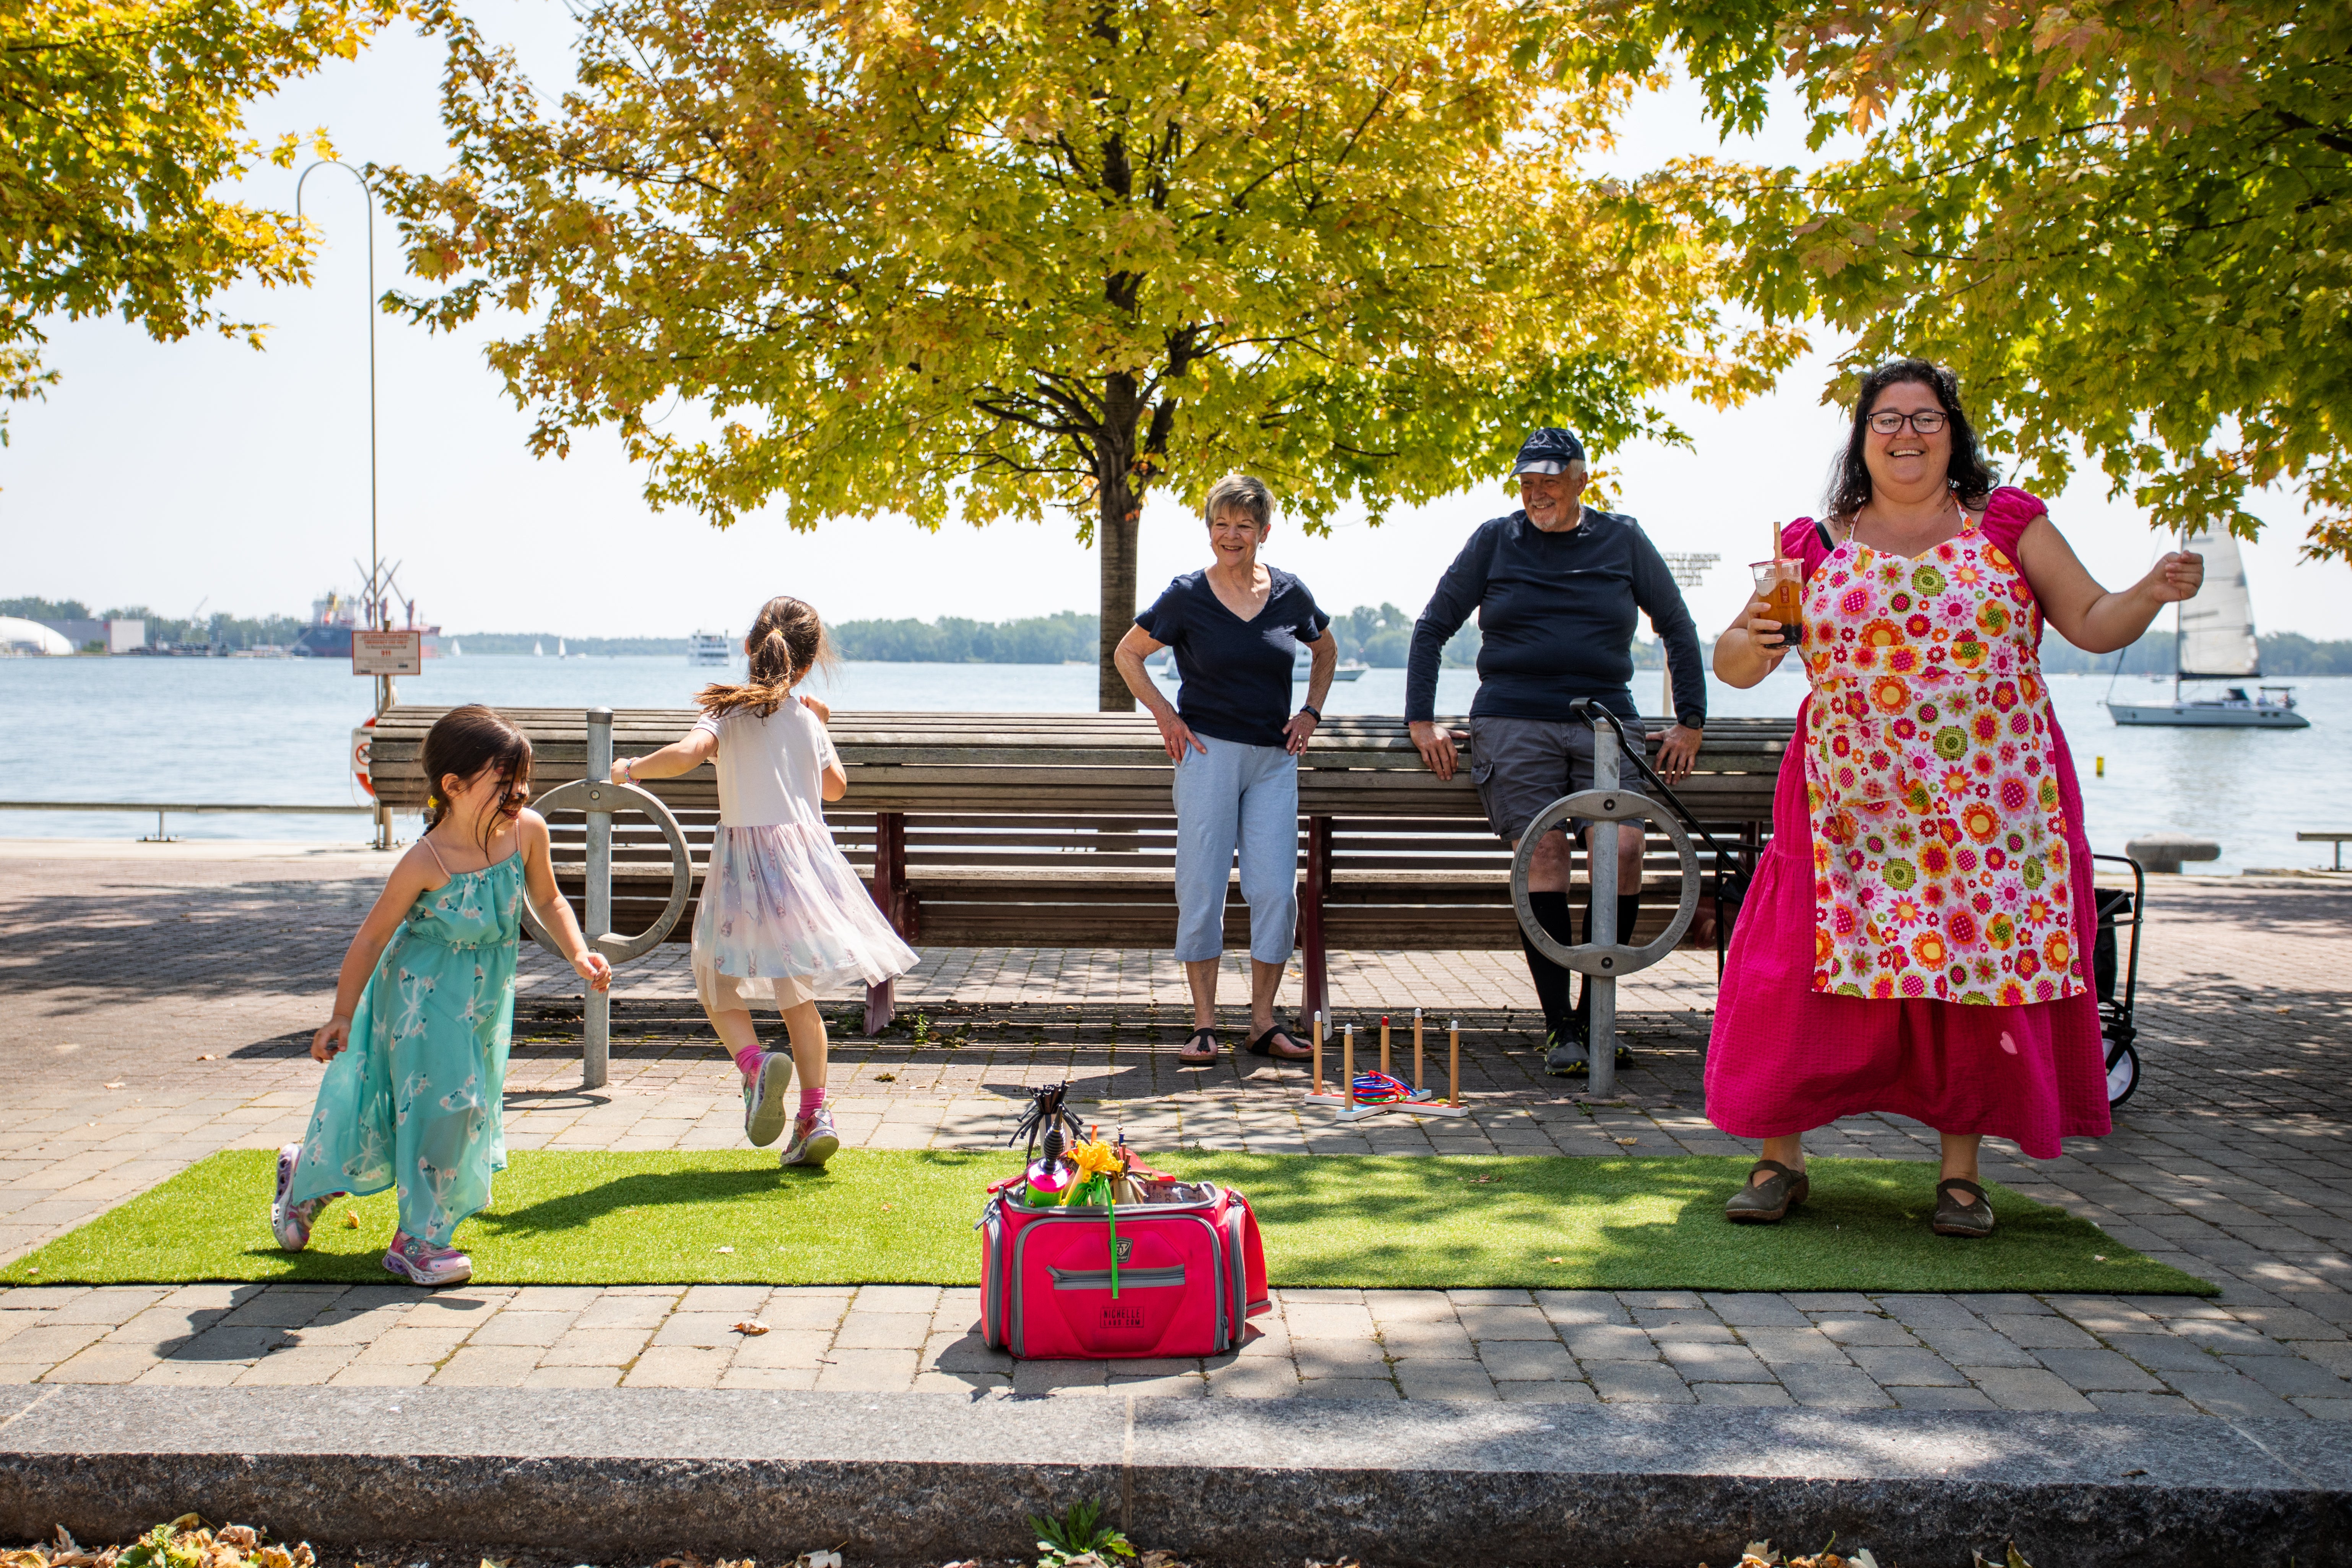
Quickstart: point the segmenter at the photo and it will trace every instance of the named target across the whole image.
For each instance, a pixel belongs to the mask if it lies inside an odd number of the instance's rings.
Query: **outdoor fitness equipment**
[[[607,707],[586,710],[585,777],[558,786],[530,804],[542,813],[574,808],[585,812],[585,912],[581,923],[592,947],[617,968],[650,952],[667,937],[680,917],[692,889],[693,869],[688,845],[677,819],[656,795],[639,786],[608,782],[614,760],[613,710]],[[626,937],[612,932],[612,818],[614,811],[635,807],[662,828],[671,854],[673,883],[665,910],[646,931]],[[610,993],[583,987],[583,1088],[601,1088],[608,1079],[610,1039]],[[520,918],[535,942],[560,959],[565,956],[532,915],[525,900]]]
[[[1571,709],[1592,724],[1594,734],[1594,788],[1559,798],[1541,810],[1523,832],[1511,867],[1510,891],[1518,923],[1532,945],[1554,963],[1586,975],[1591,1001],[1590,1084],[1592,1095],[1604,1096],[1612,1091],[1616,1052],[1614,985],[1618,978],[1654,965],[1675,949],[1695,916],[1701,888],[1699,861],[1690,837],[1674,814],[1649,797],[1619,787],[1622,727],[1615,714],[1588,699],[1579,699]],[[1573,946],[1562,945],[1543,928],[1532,910],[1528,883],[1537,846],[1553,827],[1578,816],[1604,826],[1601,847],[1587,857],[1592,889],[1588,941]],[[1679,859],[1680,892],[1677,909],[1661,935],[1641,947],[1623,945],[1615,928],[1620,824],[1658,823],[1673,842]]]

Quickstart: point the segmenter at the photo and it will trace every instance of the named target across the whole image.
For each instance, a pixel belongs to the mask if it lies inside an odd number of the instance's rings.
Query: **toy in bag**
[[[1027,1137],[1033,1156],[1023,1173],[994,1185],[977,1228],[982,1235],[982,1329],[987,1344],[1026,1359],[1104,1359],[1207,1356],[1239,1345],[1247,1318],[1269,1308],[1263,1251],[1255,1214],[1241,1193],[1212,1183],[1181,1183],[1147,1167],[1125,1145],[1088,1138],[1064,1106],[1066,1084],[1040,1089],[1011,1142]],[[1066,1146],[1064,1128],[1077,1141]]]

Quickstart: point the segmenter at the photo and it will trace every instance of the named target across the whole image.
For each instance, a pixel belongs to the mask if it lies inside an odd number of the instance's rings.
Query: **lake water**
[[[344,767],[347,731],[370,711],[372,687],[338,660],[77,658],[0,658],[0,800],[353,803],[364,800]],[[2194,831],[2220,841],[2223,858],[2200,871],[2326,864],[2327,847],[2295,843],[2296,830],[2352,830],[2352,678],[2298,680],[2295,692],[2314,728],[2288,732],[2116,728],[2096,704],[2109,686],[2105,677],[2053,677],[2055,707],[2078,758],[2093,847],[2117,854],[2127,838],[2159,828]],[[401,684],[404,700],[441,705],[473,700],[518,706],[684,707],[715,671],[688,668],[681,658],[465,658],[438,660]],[[1089,711],[1095,707],[1092,667],[851,663],[821,693],[837,708],[882,710]],[[173,817],[172,832],[185,837],[352,841],[366,836],[361,817],[211,816]],[[152,815],[0,812],[0,837],[135,837],[154,828]],[[1804,683],[1785,671],[1748,692],[1711,685],[1711,712],[1792,715]],[[1377,670],[1333,688],[1330,712],[1402,712],[1404,671]],[[1440,679],[1439,711],[1465,712],[1476,682],[1472,670],[1445,670]],[[1657,703],[1659,675],[1643,671],[1633,688],[1646,709]],[[2126,691],[2151,696],[2165,688],[2126,681]]]

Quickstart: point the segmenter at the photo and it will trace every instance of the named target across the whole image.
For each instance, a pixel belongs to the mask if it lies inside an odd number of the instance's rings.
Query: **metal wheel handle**
[[[1699,898],[1701,873],[1695,847],[1680,823],[1653,800],[1631,790],[1591,790],[1559,798],[1541,810],[1523,833],[1511,868],[1511,897],[1518,921],[1532,945],[1555,963],[1593,977],[1619,977],[1654,965],[1671,952],[1691,925]],[[1647,820],[1660,824],[1670,837],[1680,860],[1681,892],[1677,910],[1664,932],[1643,947],[1588,942],[1563,946],[1540,925],[1532,910],[1528,883],[1536,848],[1546,832],[1570,817],[1618,822]]]
[[[590,946],[616,966],[644,955],[665,939],[680,917],[693,888],[691,857],[680,826],[667,805],[651,793],[636,785],[585,779],[566,783],[530,803],[539,811],[577,809],[609,814],[631,805],[661,826],[672,855],[673,884],[666,909],[650,928],[635,936],[624,937],[609,932],[589,935]],[[561,960],[566,956],[532,915],[526,900],[522,912],[523,922],[538,944]]]

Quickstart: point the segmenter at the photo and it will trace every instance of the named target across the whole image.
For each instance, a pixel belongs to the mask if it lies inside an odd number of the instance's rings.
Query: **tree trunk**
[[[1140,501],[1133,484],[1134,442],[1141,408],[1134,377],[1119,374],[1106,378],[1104,419],[1096,445],[1099,509],[1094,534],[1100,569],[1098,670],[1098,711],[1133,712],[1138,703],[1115,666],[1112,654],[1134,619],[1137,596],[1137,561]]]

